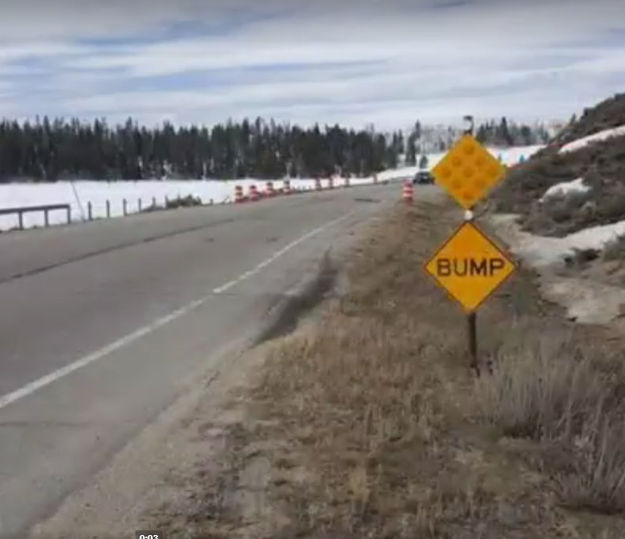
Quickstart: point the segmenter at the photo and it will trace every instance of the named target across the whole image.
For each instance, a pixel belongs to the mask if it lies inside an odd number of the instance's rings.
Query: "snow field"
[[[127,201],[128,214],[137,213],[140,199],[143,209],[150,207],[154,198],[158,206],[164,206],[166,196],[170,199],[191,196],[201,199],[203,204],[209,204],[211,200],[216,204],[229,203],[234,200],[234,189],[236,185],[242,186],[246,196],[252,183],[261,191],[265,190],[266,180],[247,178],[238,180],[190,180],[178,181],[166,180],[118,181],[114,182],[100,181],[83,181],[48,183],[16,183],[0,184],[0,208],[9,208],[55,204],[71,204],[72,221],[79,222],[87,218],[87,204],[91,202],[93,219],[106,217],[106,200],[110,202],[111,217],[123,216],[123,199]],[[502,156],[502,162],[509,165],[516,164],[523,157],[528,158],[542,147],[532,146],[505,149],[489,148],[493,156]],[[377,175],[378,181],[393,181],[411,178],[420,168],[413,166],[384,171]],[[24,227],[28,228],[45,226],[43,212],[24,214]],[[291,189],[315,190],[314,178],[291,179]],[[0,232],[18,227],[18,215],[0,216]],[[66,212],[54,211],[49,214],[50,224],[66,224]],[[373,184],[373,176],[361,178],[350,178],[351,186]],[[445,153],[428,154],[428,168],[432,168],[444,157]],[[334,178],[334,187],[345,186],[344,178]],[[283,180],[274,180],[274,189],[281,189],[284,184]],[[329,184],[329,179],[325,178],[320,181],[324,190]]]

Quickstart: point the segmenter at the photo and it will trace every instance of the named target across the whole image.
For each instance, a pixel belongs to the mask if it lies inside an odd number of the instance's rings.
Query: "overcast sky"
[[[505,115],[522,120],[563,118],[614,93],[625,91],[625,0],[359,0],[0,0],[0,116],[15,118],[42,116],[106,117],[112,123],[130,116],[150,125],[168,119],[177,123],[205,123],[260,116],[306,124],[338,122],[360,127],[372,122],[379,128],[405,128],[418,118],[425,122],[446,122],[470,113],[482,118]]]

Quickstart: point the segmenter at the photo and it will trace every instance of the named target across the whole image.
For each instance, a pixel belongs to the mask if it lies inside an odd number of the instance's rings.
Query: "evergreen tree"
[[[401,131],[387,135],[376,133],[372,126],[360,131],[333,126],[303,128],[257,118],[253,121],[246,119],[238,123],[231,120],[208,128],[203,126],[175,127],[169,121],[153,129],[141,127],[130,117],[123,125],[109,126],[104,119],[96,119],[92,123],[43,117],[32,122],[0,121],[0,183],[16,179],[35,181],[54,181],[60,179],[92,179],[103,180],[160,178],[164,177],[229,179],[249,176],[265,178],[326,176],[330,174],[369,175],[384,168],[397,167],[400,154],[404,154],[407,166],[415,166],[418,154],[427,149],[444,151],[453,133],[427,130],[417,121],[412,132],[405,138]],[[543,143],[550,137],[544,126],[532,127],[510,123],[505,118],[498,124],[492,121],[478,126],[477,137],[481,142],[494,145]]]
[[[416,162],[416,149],[415,138],[414,133],[409,136],[407,144],[406,157],[405,161],[407,166],[415,166]]]

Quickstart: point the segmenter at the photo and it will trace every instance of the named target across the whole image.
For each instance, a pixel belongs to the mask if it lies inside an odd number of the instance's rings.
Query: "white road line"
[[[0,409],[24,398],[79,369],[84,367],[114,352],[127,346],[158,329],[196,309],[215,295],[223,293],[256,274],[295,247],[326,229],[343,221],[353,215],[353,211],[340,218],[330,221],[319,227],[314,229],[290,243],[256,266],[228,283],[214,289],[208,294],[170,313],[90,354],[26,385],[19,389],[0,397]]]

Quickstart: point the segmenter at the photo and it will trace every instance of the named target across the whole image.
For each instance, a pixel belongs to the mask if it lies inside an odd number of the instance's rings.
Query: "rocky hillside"
[[[611,136],[603,140],[591,142],[572,151],[562,151],[562,148],[585,137],[625,125],[625,94],[619,94],[591,108],[586,109],[580,118],[572,122],[548,144],[546,148],[536,154],[527,162],[512,169],[506,179],[492,197],[497,211],[520,214],[525,229],[541,235],[562,236],[595,225],[614,223],[625,219],[625,135]],[[557,193],[544,196],[548,189],[558,184],[569,183],[582,179],[569,188],[565,186]]]

